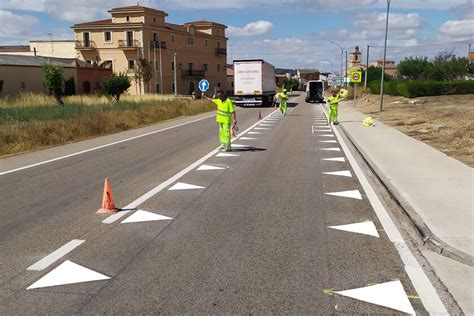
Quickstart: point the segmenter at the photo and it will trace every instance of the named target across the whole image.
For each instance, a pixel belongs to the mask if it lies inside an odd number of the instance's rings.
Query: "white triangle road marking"
[[[335,140],[327,140],[323,141],[319,141],[322,143],[337,143],[337,141]]]
[[[345,162],[345,158],[343,157],[337,157],[333,158],[324,158],[321,160],[329,161],[344,162]]]
[[[350,198],[355,199],[362,200],[362,197],[359,191],[360,190],[348,190],[350,191],[333,192],[325,193],[325,194],[334,196]]]
[[[94,271],[77,264],[71,261],[67,260],[40,279],[28,287],[27,290],[32,289],[48,287],[62,285],[86,282],[109,279],[111,278],[107,276]]]
[[[236,157],[240,156],[238,154],[226,153],[219,153],[214,157]]]
[[[223,170],[227,168],[217,166],[207,165],[204,164],[200,166],[195,170],[200,171],[204,171],[219,170]]]
[[[386,307],[412,315],[416,314],[409,300],[401,282],[397,280],[365,287],[336,292],[337,294],[373,304]]]
[[[173,218],[158,214],[142,210],[137,210],[137,211],[120,223],[132,223],[141,222],[154,221],[173,220]]]
[[[201,189],[205,189],[205,187],[199,186],[196,185],[179,182],[178,182],[170,188],[168,190],[172,191],[177,190],[184,190]]]
[[[348,177],[352,177],[352,175],[350,171],[348,170],[343,170],[345,171],[328,172],[323,172],[323,174],[330,175],[341,176]]]
[[[337,148],[321,148],[322,151],[335,151],[340,152],[340,149],[336,147]]]
[[[244,137],[239,138],[242,140],[255,140],[258,138]]]
[[[372,221],[368,221],[366,222],[365,222],[350,224],[334,226],[327,226],[330,228],[338,230],[350,232],[367,235],[379,238],[379,235],[376,227]]]

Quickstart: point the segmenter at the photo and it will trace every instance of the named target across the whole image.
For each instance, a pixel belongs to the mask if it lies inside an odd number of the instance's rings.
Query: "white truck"
[[[233,64],[234,66],[234,103],[240,106],[271,106],[276,92],[275,67],[261,59],[255,59],[251,60],[235,60]]]

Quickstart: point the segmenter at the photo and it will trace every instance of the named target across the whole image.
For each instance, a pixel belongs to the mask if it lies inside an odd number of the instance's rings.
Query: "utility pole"
[[[348,69],[348,52],[346,49],[345,54],[345,70],[344,81],[346,82],[347,75]]]
[[[176,49],[174,49],[174,62],[173,60],[174,66],[174,96],[177,97],[177,56]]]
[[[369,53],[370,47],[371,46],[367,45],[366,62],[366,69],[364,79],[364,88],[366,91],[367,87],[368,74],[369,62]]]
[[[338,43],[333,41],[329,42],[336,45],[340,48],[341,52],[340,70],[340,86],[342,86],[343,70],[343,56],[344,50],[342,46]]]
[[[160,73],[160,92],[161,94],[164,88],[163,86],[163,82],[162,59],[162,47],[161,42],[160,40],[159,51],[159,55]]]
[[[386,23],[385,36],[384,47],[384,51],[382,69],[381,83],[380,94],[380,111],[383,111],[384,91],[384,85],[385,67],[386,59],[387,41],[388,33],[389,17],[389,13],[391,0],[387,0],[387,4]]]

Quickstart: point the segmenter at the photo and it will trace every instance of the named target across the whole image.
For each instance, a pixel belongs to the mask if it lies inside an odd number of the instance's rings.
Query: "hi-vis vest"
[[[338,106],[338,101],[340,100],[341,96],[339,95],[335,96],[337,97],[332,97],[332,96],[328,98],[328,100],[330,104],[330,106]]]
[[[219,100],[221,99],[214,99],[213,101],[217,106],[216,116],[216,120],[218,123],[231,124],[232,122],[232,114],[235,110],[231,100],[228,98],[224,101]]]
[[[280,92],[279,95],[279,96],[281,99],[286,101],[288,99],[288,95],[284,92]]]

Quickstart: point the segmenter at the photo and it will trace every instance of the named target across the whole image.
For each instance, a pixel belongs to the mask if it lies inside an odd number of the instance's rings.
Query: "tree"
[[[424,80],[428,79],[428,75],[430,71],[432,71],[433,64],[429,61],[427,57],[411,57],[409,58],[405,58],[405,60],[400,62],[398,66],[398,70],[399,76],[405,79],[412,80]]]
[[[455,56],[452,52],[448,52],[444,51],[437,54],[431,61],[426,57],[414,57],[407,58],[398,65],[398,70],[399,74],[403,79],[414,80],[425,80],[448,81],[460,79],[467,75],[469,72],[469,63],[468,59],[464,57],[460,58]]]
[[[365,72],[364,73],[364,77],[367,73],[367,82],[369,83],[373,81],[381,82],[382,69],[381,67],[369,66],[366,73]],[[391,76],[385,73],[384,80],[385,81],[389,81],[393,78]],[[365,80],[365,76],[363,79]]]
[[[43,80],[45,85],[50,91],[53,94],[59,105],[63,105],[64,104],[61,98],[63,94],[64,79],[63,78],[64,69],[60,66],[45,64],[43,67]]]
[[[68,96],[75,95],[76,92],[75,81],[73,76],[72,76],[67,80],[65,80],[64,85],[64,95]]]
[[[142,84],[142,81],[146,88],[147,92],[150,90],[149,87],[149,83],[151,80],[153,76],[153,68],[151,64],[145,59],[144,58],[140,58],[135,66],[134,72],[135,74],[135,80],[138,84],[140,88],[140,92],[141,90],[141,82]]]
[[[291,80],[286,79],[285,80],[279,83],[279,87],[283,87],[283,86],[288,90],[297,91],[299,87],[299,81],[295,79],[289,79]]]
[[[119,73],[118,75],[114,74],[104,79],[103,84],[104,94],[113,97],[118,103],[121,95],[130,88],[131,84],[130,78],[124,73]]]

